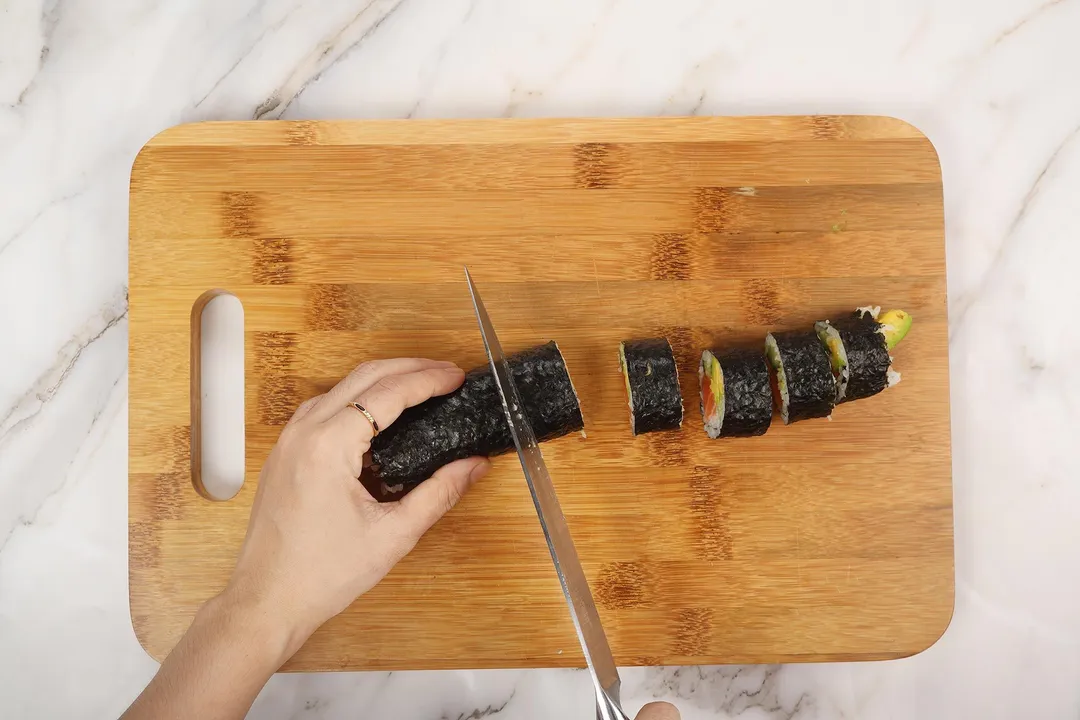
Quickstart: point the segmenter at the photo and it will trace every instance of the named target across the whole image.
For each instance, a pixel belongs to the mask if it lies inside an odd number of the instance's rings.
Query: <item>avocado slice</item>
[[[878,316],[877,320],[882,327],[882,332],[885,338],[887,347],[890,350],[896,346],[906,335],[912,326],[913,319],[910,314],[902,310],[890,310]]]

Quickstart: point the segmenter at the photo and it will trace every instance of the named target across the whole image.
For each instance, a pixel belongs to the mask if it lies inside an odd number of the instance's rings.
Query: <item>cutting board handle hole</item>
[[[218,501],[228,500],[235,496],[243,485],[245,472],[244,343],[244,307],[237,296],[221,290],[211,290],[201,296],[192,309],[192,388],[191,439],[192,477],[196,490],[206,498]]]

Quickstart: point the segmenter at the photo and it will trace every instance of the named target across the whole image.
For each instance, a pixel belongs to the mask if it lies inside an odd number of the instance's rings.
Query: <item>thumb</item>
[[[413,538],[419,538],[452,508],[454,507],[468,489],[480,478],[487,473],[491,466],[487,458],[473,457],[453,462],[439,469],[432,477],[421,484],[399,501],[399,511]]]
[[[635,720],[680,720],[680,714],[674,706],[665,702],[656,702],[645,705],[637,715]]]

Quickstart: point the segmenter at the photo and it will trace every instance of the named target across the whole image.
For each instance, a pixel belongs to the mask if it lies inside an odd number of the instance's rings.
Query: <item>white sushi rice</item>
[[[876,321],[881,312],[881,306],[863,306],[856,308],[855,312],[861,317],[868,315]]]
[[[765,342],[765,347],[766,355],[770,364],[776,373],[777,381],[777,386],[780,396],[781,402],[780,413],[784,424],[789,424],[789,395],[787,385],[785,372],[777,343],[772,333],[768,333]]]

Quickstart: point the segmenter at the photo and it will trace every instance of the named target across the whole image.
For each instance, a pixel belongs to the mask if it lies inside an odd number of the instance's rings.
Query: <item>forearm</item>
[[[465,374],[452,363],[400,357],[361,365],[329,392],[302,404],[282,431],[260,474],[248,530],[230,582],[230,589],[204,605],[186,634],[166,659],[154,680],[123,716],[129,720],[152,718],[195,718],[210,720],[242,719],[268,678],[302,645],[311,632],[377,584],[393,566],[490,466],[485,458],[462,459],[443,467],[401,501],[380,503],[358,481],[370,443],[381,428],[389,427],[404,409],[459,388]]]
[[[152,682],[123,716],[126,720],[140,720],[144,718],[204,718],[208,720],[243,718],[266,681],[303,643],[305,634],[286,627],[262,603],[233,591],[228,591],[208,602],[197,614],[191,626],[165,661]]]

